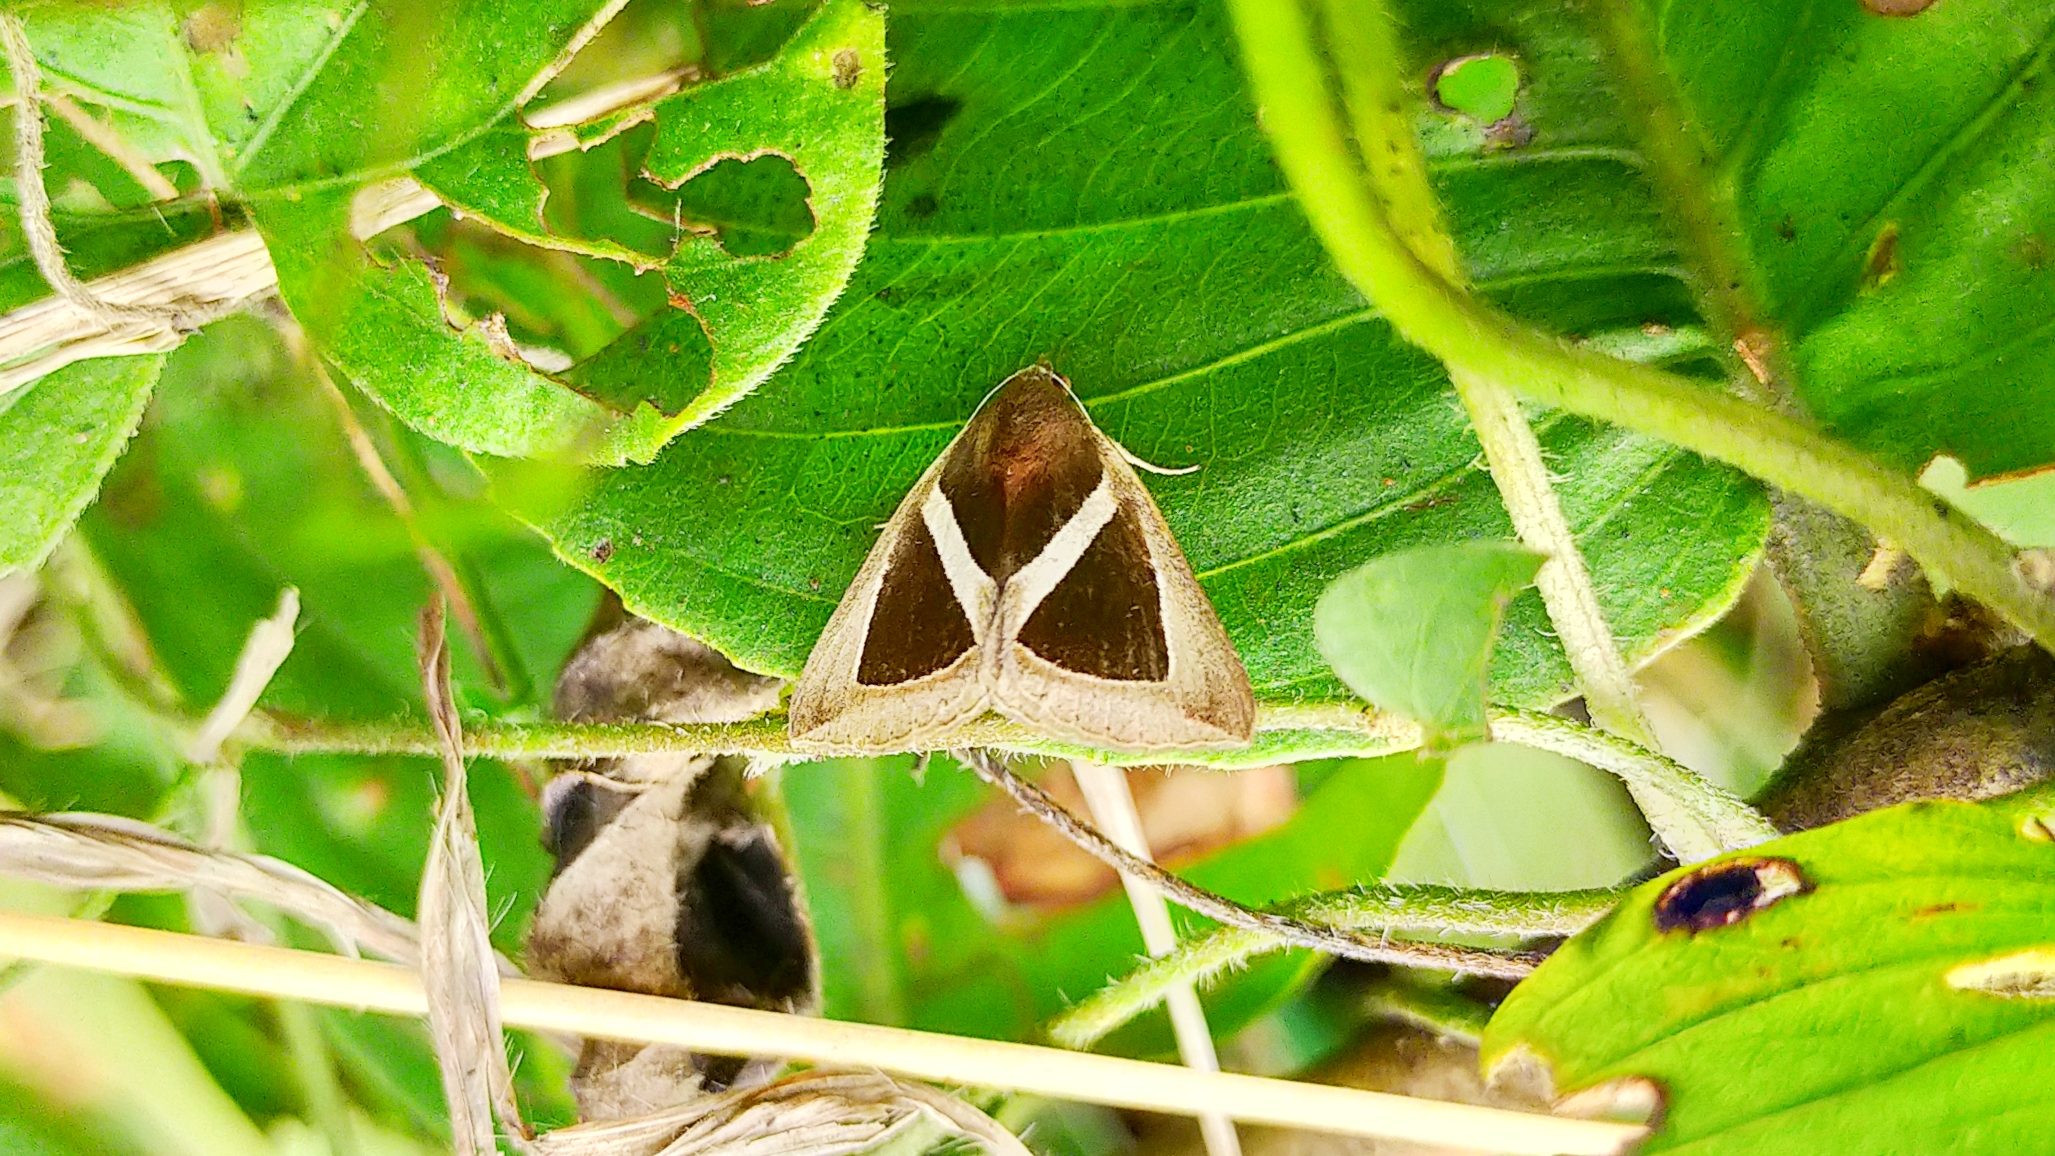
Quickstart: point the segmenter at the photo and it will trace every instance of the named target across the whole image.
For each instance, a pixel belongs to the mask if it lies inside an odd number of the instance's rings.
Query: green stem
[[[2012,551],[2003,541],[1903,475],[1789,417],[1654,368],[1605,357],[1526,327],[1439,277],[1410,250],[1367,190],[1327,87],[1310,26],[1297,4],[1266,0],[1229,0],[1249,74],[1276,156],[1336,265],[1403,335],[1455,368],[1510,385],[1530,398],[1658,438],[1735,467],[1867,526],[1904,549],[1928,569],[2025,629],[2041,645],[2055,650],[2055,603],[2015,573]]]
[[[1495,935],[1532,936],[1573,934],[1596,921],[1616,904],[1623,893],[1610,890],[1555,892],[1503,892],[1442,887],[1381,884],[1347,891],[1310,896],[1280,907],[1278,912],[1295,919],[1351,931],[1443,935]],[[1242,928],[1222,928],[1147,962],[1051,1021],[1047,1035],[1062,1047],[1085,1048],[1152,1007],[1177,987],[1201,983],[1254,956],[1288,946],[1275,937]]]
[[[1598,5],[1599,27],[1605,37],[1610,60],[1639,119],[1642,151],[1694,274],[1702,313],[1727,343],[1742,339],[1754,346],[1770,380],[1761,382],[1750,372],[1740,372],[1731,349],[1721,349],[1721,359],[1735,369],[1731,380],[1744,395],[1760,403],[1788,407],[1792,402],[1775,366],[1778,359],[1747,278],[1745,257],[1734,241],[1740,234],[1731,197],[1731,177],[1718,173],[1690,128],[1683,97],[1662,64],[1660,46],[1637,0],[1604,0]]]
[[[1451,366],[1451,380],[1469,416],[1492,477],[1520,541],[1546,558],[1535,582],[1595,722],[1644,746],[1655,746],[1654,735],[1637,700],[1636,689],[1600,606],[1595,586],[1556,493],[1537,438],[1509,384]],[[1341,91],[1367,188],[1400,241],[1432,271],[1453,285],[1465,284],[1456,247],[1446,228],[1406,112],[1417,102],[1400,81],[1404,71],[1390,14],[1355,0],[1324,0],[1325,25],[1341,68]]]
[[[1607,732],[1539,712],[1511,711],[1493,715],[1491,726],[1494,736],[1511,742],[1564,755],[1619,777],[1635,798],[1653,830],[1680,862],[1688,864],[1778,838],[1779,832],[1769,820],[1728,791],[1679,764]]]

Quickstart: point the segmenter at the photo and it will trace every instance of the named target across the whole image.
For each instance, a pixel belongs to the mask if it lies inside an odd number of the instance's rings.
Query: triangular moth
[[[853,751],[939,748],[960,725],[991,710],[1060,739],[1116,750],[1149,751],[1241,745],[1252,735],[1255,710],[1247,675],[1158,510],[1118,446],[1095,427],[1061,376],[1039,364],[1016,373],[998,387],[912,488],[888,522],[809,657],[789,707],[792,739],[804,750]]]

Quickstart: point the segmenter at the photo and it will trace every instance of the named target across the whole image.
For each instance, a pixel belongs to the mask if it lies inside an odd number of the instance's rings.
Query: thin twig
[[[604,990],[512,979],[501,985],[505,1022],[526,1029],[665,1044],[723,1055],[773,1054],[846,1068],[875,1068],[907,1076],[1184,1115],[1215,1109],[1247,1122],[1532,1156],[1617,1153],[1646,1135],[1646,1128],[1603,1121],[1574,1119],[1229,1073],[1202,1073],[1174,1065]],[[397,966],[145,929],[0,912],[0,954],[146,979],[419,1017],[428,1007],[418,971]]]
[[[1070,766],[1096,825],[1118,846],[1144,861],[1153,861],[1126,771],[1083,760],[1073,760]],[[1220,1070],[1216,1048],[1195,988],[1187,983],[1164,991],[1181,1061],[1202,1072]],[[1163,894],[1150,883],[1124,874],[1121,879],[1150,957],[1162,957],[1176,950],[1178,941]],[[1199,1118],[1201,1137],[1208,1156],[1241,1156],[1241,1144],[1232,1119],[1220,1113],[1204,1113]]]
[[[1192,884],[1123,850],[1034,785],[1012,773],[999,758],[984,750],[972,750],[956,756],[987,782],[999,788],[1023,808],[1054,827],[1082,849],[1126,876],[1142,879],[1179,904],[1228,925],[1256,932],[1287,945],[1303,947],[1357,960],[1515,978],[1529,974],[1542,958],[1530,953],[1504,953],[1437,943],[1377,940],[1270,912],[1252,910]]]
[[[1494,712],[1493,732],[1506,741],[1560,754],[1620,777],[1633,793],[1654,830],[1681,863],[1692,863],[1726,852],[1744,849],[1778,837],[1781,832],[1765,817],[1725,789],[1668,758],[1642,748],[1618,736],[1556,716],[1528,711]]]

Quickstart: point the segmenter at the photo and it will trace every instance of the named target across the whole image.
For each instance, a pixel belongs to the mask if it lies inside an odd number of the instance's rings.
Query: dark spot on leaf
[[[1872,14],[1889,17],[1907,17],[1917,15],[1932,6],[1937,0],[1863,0],[1863,6]]]
[[[885,129],[887,137],[887,168],[920,157],[932,150],[945,127],[961,110],[962,102],[954,98],[936,95],[917,98],[887,109],[885,115]]]
[[[1675,880],[1656,901],[1653,916],[1656,930],[1665,933],[1679,929],[1692,934],[1734,924],[1784,899],[1810,891],[1812,886],[1796,863],[1779,858],[1743,858],[1698,869]]]
[[[910,217],[917,219],[924,219],[932,216],[937,212],[939,207],[936,200],[932,195],[924,193],[916,196],[909,200],[904,211]]]
[[[2041,233],[2030,233],[2019,242],[2017,252],[2022,261],[2029,269],[2037,271],[2048,266],[2050,255],[2050,247],[2046,238]]]
[[[590,556],[596,564],[603,565],[609,561],[616,551],[610,539],[602,539],[591,547]]]
[[[1790,216],[1786,215],[1775,226],[1776,235],[1782,240],[1788,242],[1796,240],[1796,232],[1794,222]]]
[[[834,85],[839,89],[847,90],[853,88],[861,77],[862,66],[859,54],[854,49],[846,48],[835,53],[832,61]]]
[[[1899,228],[1896,222],[1889,222],[1883,227],[1870,247],[1865,259],[1861,290],[1866,293],[1876,291],[1897,277],[1902,270],[1898,252]]]

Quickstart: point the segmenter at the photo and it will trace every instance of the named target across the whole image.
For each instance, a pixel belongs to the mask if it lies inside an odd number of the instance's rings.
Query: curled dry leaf
[[[530,969],[538,978],[778,1011],[810,1011],[819,1003],[813,937],[775,833],[756,814],[746,794],[744,761],[717,755],[677,753],[592,762],[556,777],[544,792],[545,840],[558,860],[556,875],[536,911],[525,950]],[[630,615],[609,598],[560,676],[554,699],[559,716],[582,721],[722,722],[745,719],[775,705],[782,683],[738,670],[716,651],[684,635]],[[634,1118],[746,1079],[759,1083],[774,1062],[705,1057],[674,1046],[587,1040],[572,1080],[582,1119]]]
[[[979,1142],[991,1156],[1027,1156],[1028,1150],[1013,1134],[973,1106],[928,1087],[876,1073],[815,1072],[801,1073],[769,1085],[706,1096],[657,1113],[623,1120],[575,1125],[540,1136],[534,1146],[544,1156],[782,1156],[843,1156],[873,1147],[923,1119],[951,1135]]]

